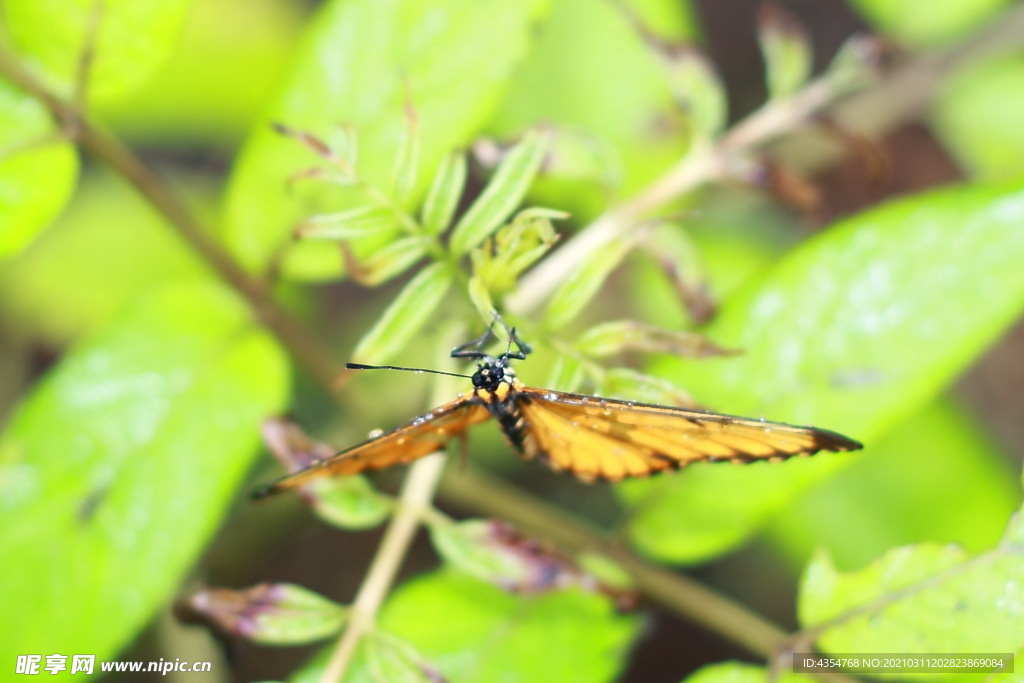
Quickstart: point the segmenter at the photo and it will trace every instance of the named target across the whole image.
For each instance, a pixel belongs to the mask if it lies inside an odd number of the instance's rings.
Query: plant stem
[[[468,467],[451,473],[442,480],[440,492],[447,501],[505,519],[532,533],[536,533],[574,552],[595,552],[608,556],[629,572],[640,590],[653,599],[671,608],[673,612],[693,620],[760,655],[769,656],[789,637],[786,632],[728,599],[715,593],[686,577],[645,562],[599,531],[535,498],[473,468]]]
[[[337,683],[341,680],[364,634],[373,627],[377,613],[391,587],[425,510],[429,507],[434,491],[442,473],[445,460],[443,454],[434,454],[418,461],[410,471],[401,493],[400,502],[379,546],[364,580],[350,609],[350,619],[319,679],[323,683]]]
[[[418,460],[411,466],[400,492],[398,505],[353,602],[349,622],[335,646],[327,666],[320,676],[320,683],[340,683],[363,636],[374,626],[375,618],[392,584],[420,523],[430,517],[436,518],[440,515],[430,505],[444,470],[445,457],[443,453],[437,453]],[[435,383],[432,399],[439,403],[443,402],[448,384],[442,380]]]
[[[469,467],[448,474],[441,482],[440,492],[447,501],[513,522],[516,526],[550,540],[576,553],[585,552],[602,554],[617,563],[630,574],[637,587],[648,597],[674,612],[771,661],[787,655],[791,636],[775,625],[731,600],[682,575],[650,563],[636,556],[624,546],[593,528],[538,499]],[[851,683],[850,679],[839,674],[821,673],[818,678],[829,683]]]
[[[522,313],[536,309],[576,265],[586,260],[591,253],[628,233],[645,214],[669,201],[727,174],[730,160],[736,154],[749,153],[758,147],[805,123],[810,117],[833,101],[842,91],[827,77],[822,77],[810,84],[792,97],[769,103],[732,128],[722,139],[713,144],[697,145],[679,162],[637,196],[605,213],[542,262],[523,278],[517,290],[507,301],[509,308]]]
[[[609,210],[571,238],[524,277],[515,293],[507,298],[508,309],[526,314],[537,308],[574,267],[596,250],[630,231],[645,214],[671,200],[721,177],[727,172],[730,159],[738,155],[749,154],[799,128],[847,93],[846,85],[832,82],[827,74],[810,83],[791,97],[770,102],[730,129],[720,141],[695,149],[637,196]],[[878,87],[868,89],[835,108],[834,117],[846,129],[874,139],[913,118],[930,102],[944,76],[963,63],[1019,48],[1024,42],[1024,6],[1017,6],[998,15],[990,25],[964,42],[949,49],[919,57],[888,74]],[[805,135],[799,142],[805,147],[788,156],[785,151],[779,156],[797,158],[803,168],[819,167],[844,150],[835,144],[810,144]]]

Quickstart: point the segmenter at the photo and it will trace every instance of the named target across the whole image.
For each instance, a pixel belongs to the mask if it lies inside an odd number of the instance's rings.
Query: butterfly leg
[[[532,352],[532,348],[527,344],[518,338],[515,327],[508,329],[509,338],[507,350],[504,357],[521,360],[525,359],[528,354]],[[517,352],[512,354],[511,350],[513,344],[517,348]]]
[[[488,358],[490,355],[480,350],[496,337],[492,326],[497,323],[503,327],[508,337],[508,345],[504,358],[523,360],[532,351],[531,347],[516,336],[516,328],[507,325],[496,310],[492,310],[494,321],[484,334],[480,337],[455,348],[450,354],[452,358],[464,358],[475,359]],[[513,345],[518,350],[514,353],[510,352]]]
[[[501,325],[504,329],[508,338],[508,345],[504,357],[513,359],[523,360],[528,354],[532,352],[532,348],[517,336],[515,327],[510,327],[502,318],[496,309],[492,309],[493,320],[492,325],[496,323]],[[512,354],[511,350],[513,345],[517,348],[517,352]]]
[[[488,357],[488,354],[484,353],[480,349],[494,338],[494,334],[492,329],[488,328],[486,332],[478,338],[457,347],[449,354],[453,358],[459,358],[478,359]]]

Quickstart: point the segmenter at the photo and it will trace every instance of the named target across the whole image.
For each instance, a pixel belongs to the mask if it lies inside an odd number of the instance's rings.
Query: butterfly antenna
[[[346,363],[346,369],[359,370],[393,370],[406,371],[416,373],[426,373],[449,376],[464,378],[472,378],[468,375],[423,368],[416,368],[387,365],[380,366],[355,363]]]

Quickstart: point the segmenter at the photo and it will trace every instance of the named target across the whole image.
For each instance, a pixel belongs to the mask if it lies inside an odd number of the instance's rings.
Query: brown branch
[[[844,128],[870,138],[876,138],[913,118],[919,118],[943,82],[943,77],[966,62],[1017,49],[1024,45],[1024,5],[1018,5],[998,16],[988,27],[949,49],[915,58],[887,75],[876,87],[868,88],[836,105],[837,97],[847,94],[842,85],[837,89],[826,75],[812,82],[792,97],[769,103],[732,128],[720,140],[693,151],[635,197],[611,208],[585,228],[564,242],[561,247],[530,271],[507,302],[510,309],[522,313],[530,312],[542,304],[569,272],[598,248],[628,233],[645,214],[680,196],[722,176],[731,157],[737,154],[752,153],[770,143],[774,143],[773,154],[805,170],[821,167],[845,151],[822,135],[803,135],[791,142],[786,135],[806,128],[809,118],[827,109]]]
[[[682,575],[639,558],[620,543],[582,522],[571,518],[562,511],[532,496],[467,466],[456,470],[449,470],[441,482],[440,492],[446,501],[512,522],[523,529],[550,540],[575,553],[586,552],[602,554],[617,563],[630,574],[637,587],[648,597],[679,615],[771,661],[787,653],[793,637],[772,623],[733,601]],[[850,679],[838,674],[818,674],[819,679],[832,683],[850,683]]]
[[[441,482],[440,491],[446,501],[510,521],[525,530],[544,537],[573,552],[597,552],[608,556],[628,571],[645,594],[678,614],[698,623],[760,655],[770,656],[790,637],[786,632],[728,599],[679,574],[645,562],[599,531],[580,521],[571,520],[565,513],[552,506],[477,470],[468,466],[450,471]]]

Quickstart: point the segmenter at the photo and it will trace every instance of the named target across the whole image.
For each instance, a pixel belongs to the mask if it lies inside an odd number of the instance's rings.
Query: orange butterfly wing
[[[796,455],[810,455],[820,450],[845,451],[861,449],[860,443],[830,431],[694,410],[637,403],[516,386],[515,400],[525,422],[520,450],[525,459],[539,459],[557,471],[567,471],[586,481],[601,479],[613,481],[679,468],[694,462],[727,460],[741,462],[760,460],[778,461]]]
[[[369,470],[383,469],[395,465],[408,463],[441,449],[450,439],[463,433],[472,425],[486,420],[492,417],[484,404],[470,394],[459,398],[382,435],[378,436],[316,463],[307,468],[283,477],[253,493],[252,498],[261,498],[304,485],[319,477],[350,475]]]

